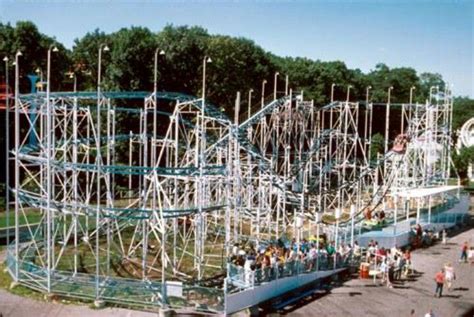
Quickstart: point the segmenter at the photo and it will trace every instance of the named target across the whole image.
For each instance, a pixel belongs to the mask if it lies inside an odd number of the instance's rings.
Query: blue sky
[[[453,84],[455,94],[474,96],[474,1],[385,0],[359,1],[300,1],[296,0],[260,1],[213,1],[209,0],[181,1],[42,1],[22,1],[0,0],[0,21],[14,23],[19,20],[30,20],[37,24],[41,32],[53,36],[68,47],[72,47],[75,39],[97,28],[109,32],[133,25],[147,27],[154,31],[160,31],[166,24],[183,25],[201,25],[213,34],[225,34],[250,38],[265,49],[281,56],[300,56],[323,60],[343,60],[350,68],[359,68],[366,72],[374,68],[379,61],[392,67],[409,66],[420,72],[428,71],[441,73],[446,80]]]

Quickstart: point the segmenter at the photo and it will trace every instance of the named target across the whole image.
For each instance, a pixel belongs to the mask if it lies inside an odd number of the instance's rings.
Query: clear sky
[[[320,1],[301,0],[251,1],[240,0],[228,1],[197,0],[193,1],[101,1],[82,0],[68,1],[22,1],[0,0],[0,21],[14,23],[19,20],[31,20],[39,27],[40,31],[54,37],[70,49],[73,45],[74,40],[97,28],[107,32],[113,32],[123,27],[136,26],[145,26],[154,31],[160,31],[166,24],[183,25],[201,25],[213,34],[223,34],[250,38],[265,49],[281,56],[300,56],[327,61],[342,60],[351,68],[359,68],[365,72],[372,70],[377,63],[382,62],[391,67],[404,66],[414,67],[417,71],[440,72],[447,81],[453,84],[455,94],[474,96],[474,1],[465,0],[449,1],[422,0]]]

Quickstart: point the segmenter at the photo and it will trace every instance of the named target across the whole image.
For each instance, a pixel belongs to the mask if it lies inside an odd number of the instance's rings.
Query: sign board
[[[182,298],[183,296],[183,283],[178,281],[166,281],[166,294],[167,296],[180,297]]]

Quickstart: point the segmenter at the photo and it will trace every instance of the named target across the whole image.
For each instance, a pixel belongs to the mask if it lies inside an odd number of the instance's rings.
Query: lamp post
[[[73,79],[73,92],[76,93],[77,91],[77,77],[75,73],[74,72],[70,72],[69,74],[69,78],[72,79]]]
[[[331,99],[330,98],[331,104],[334,100],[334,91],[336,84],[334,83],[332,83],[331,88],[331,93],[330,97]]]
[[[416,87],[414,86],[413,85],[410,89],[410,98],[409,100],[410,106],[413,102],[413,93],[415,89],[416,91]]]
[[[356,212],[356,207],[353,203],[350,207],[351,225],[351,249],[355,248],[354,247],[354,219]]]
[[[277,81],[279,74],[279,72],[276,72],[274,76],[274,100],[278,99],[277,98]]]
[[[385,142],[384,151],[386,155],[388,151],[389,127],[390,109],[391,94],[391,90],[392,92],[393,88],[392,86],[388,88],[388,97],[386,109],[386,115],[385,134]]]
[[[370,161],[371,141],[371,125],[372,115],[371,106],[369,106],[369,93],[372,88],[370,85],[366,87],[366,103],[365,118],[364,137],[365,141],[364,141],[367,147],[367,152],[368,152],[367,156],[369,162]],[[369,117],[369,113],[370,111],[370,115]]]
[[[198,185],[199,189],[198,194],[198,212],[196,224],[197,230],[196,237],[197,235],[197,263],[198,279],[200,280],[202,277],[202,273],[201,268],[203,256],[202,241],[203,230],[202,211],[204,191],[204,175],[203,170],[205,162],[204,161],[205,145],[206,147],[205,136],[205,104],[206,82],[206,68],[207,64],[212,62],[211,58],[207,56],[204,56],[203,61],[202,95],[201,118],[201,136],[199,150],[199,180]]]
[[[156,129],[157,121],[157,93],[158,71],[158,60],[159,56],[164,56],[165,54],[164,50],[158,49],[158,47],[155,51],[154,58],[154,88],[153,92],[154,100],[153,124],[153,131],[152,154],[152,163],[153,167],[155,163],[156,142],[157,136],[157,127]]]
[[[347,91],[346,102],[347,103],[349,102],[350,96],[350,91],[352,87],[352,85],[348,85]]]
[[[101,74],[102,52],[106,52],[109,51],[109,47],[105,44],[100,44],[98,51],[98,62],[97,85],[97,105],[96,109],[97,113],[96,143],[97,150],[96,151],[97,178],[96,186],[96,228],[99,228],[100,218],[100,202],[101,192],[100,188],[101,184],[100,180],[101,166],[101,155],[100,151],[101,145],[101,140],[100,142],[101,135],[100,131],[101,125],[100,117],[101,97]],[[96,259],[96,300],[99,301],[99,289],[100,291],[99,282],[100,269],[99,252],[99,230],[96,230],[96,255],[95,253]]]
[[[303,227],[304,223],[304,215],[301,213],[299,213],[296,217],[295,221],[297,232],[296,230],[297,239],[296,244],[297,242],[297,252],[299,252],[301,247],[301,228]]]
[[[434,89],[436,89],[436,86],[431,86],[429,92],[429,102],[431,105],[432,101],[432,97]]]
[[[19,107],[19,58],[23,54],[18,50],[15,56],[15,115],[14,119],[15,131],[15,153],[18,153],[20,142],[19,136],[20,132]],[[15,255],[16,259],[15,264],[15,282],[18,282],[19,278],[19,238],[19,207],[18,196],[15,199]],[[18,155],[15,155],[15,192],[18,193],[19,189],[19,164]]]
[[[288,94],[289,84],[289,77],[287,74],[285,77],[285,96],[289,95]]]
[[[341,214],[341,209],[336,207],[335,212],[336,229],[335,236],[335,244],[334,261],[334,265],[333,269],[335,270],[337,266],[337,261],[338,243],[338,237],[339,221]]]
[[[252,117],[251,116],[251,102],[252,94],[254,90],[252,89],[250,89],[248,93],[248,118]]]
[[[434,91],[435,89],[438,90],[439,93],[439,86],[431,86],[430,89],[430,105],[431,103],[432,100],[431,100],[433,97]]]
[[[9,228],[10,224],[9,219],[10,221],[9,198],[9,109],[9,59],[6,55],[3,59],[5,63],[5,82],[6,86],[5,91],[5,106],[6,104],[5,111],[5,156],[6,162],[5,160],[6,165],[5,176],[5,198],[6,220],[7,234],[6,241],[8,247],[10,240],[10,234]]]
[[[156,149],[157,127],[157,99],[158,65],[158,59],[161,54],[161,56],[166,55],[164,51],[158,48],[154,52],[154,81],[153,96],[154,100],[153,117],[153,137],[151,145],[151,164],[154,169],[156,162]],[[165,268],[166,254],[166,243],[165,245],[166,237],[166,230],[163,229],[161,233],[161,285],[162,303],[164,307],[167,305],[166,288]],[[143,223],[143,232],[144,236],[143,249],[144,249],[142,262],[143,272],[143,279],[146,279],[146,260],[148,245],[148,234],[147,230],[148,228],[147,219],[145,219]],[[153,191],[152,200],[152,206],[153,210],[156,210],[156,193],[157,192]],[[165,227],[165,224],[162,225]]]
[[[261,108],[265,107],[264,106],[265,86],[267,84],[267,80],[265,78],[262,82],[261,100]]]
[[[157,91],[158,65],[158,59],[159,55],[165,55],[165,51],[157,48],[155,51],[154,58],[154,86],[155,104],[156,102],[157,96],[156,98]]]
[[[53,172],[51,163],[53,152],[52,146],[53,128],[53,113],[50,100],[50,88],[51,66],[51,52],[58,52],[58,48],[54,45],[50,45],[47,54],[47,84],[46,82],[47,117],[46,116],[47,124],[46,130],[47,138],[47,168],[46,172],[47,180],[47,187],[46,191],[47,197],[46,207],[47,211],[47,249],[46,247],[47,255],[47,289],[49,294],[51,290],[51,269],[52,263],[51,259],[52,255],[52,246],[51,225],[52,217],[51,213],[52,183],[52,176]]]
[[[395,193],[393,197],[394,205],[394,231],[395,237],[397,233],[397,229],[398,207],[398,195]]]
[[[319,235],[320,223],[320,213],[317,212],[315,215],[316,229],[316,236],[317,240],[316,244],[317,248],[317,257],[316,270],[319,271],[319,267],[320,249],[320,239]]]
[[[39,83],[39,88],[41,88],[40,91],[41,91],[45,90],[43,89],[44,85],[43,72],[41,68],[39,67],[37,67],[35,71],[38,75],[40,80]]]

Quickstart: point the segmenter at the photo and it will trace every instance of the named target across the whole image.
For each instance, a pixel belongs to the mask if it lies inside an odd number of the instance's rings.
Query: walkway
[[[458,263],[461,242],[468,241],[470,245],[474,245],[474,229],[471,228],[449,239],[447,245],[438,244],[429,248],[414,251],[412,256],[414,267],[417,272],[413,277],[396,283],[393,289],[373,284],[373,280],[352,279],[333,289],[327,294],[318,294],[312,298],[307,298],[291,307],[287,307],[278,313],[282,315],[301,316],[401,316],[410,316],[411,309],[415,310],[414,316],[424,316],[431,308],[437,317],[452,316],[474,316],[474,265]],[[436,272],[448,261],[453,263],[457,277],[452,292],[445,290],[442,298],[434,298],[435,283],[433,279]]]
[[[283,315],[300,316],[345,316],[410,316],[410,311],[415,308],[415,316],[422,316],[432,308],[437,317],[452,316],[474,316],[474,265],[463,264],[456,262],[459,256],[460,244],[468,240],[470,245],[474,245],[474,228],[450,238],[447,245],[438,244],[427,249],[416,250],[413,254],[414,267],[419,272],[413,278],[397,283],[392,290],[382,286],[375,286],[371,280],[352,279],[333,289],[327,294],[320,294],[311,298],[307,298],[292,307],[287,307],[278,313]],[[38,301],[14,295],[0,288],[0,313],[3,317],[44,316],[86,316],[141,317],[156,316],[156,313],[143,312],[117,308],[93,309],[87,306],[67,305],[59,303]],[[453,262],[458,278],[455,282],[453,291],[449,293],[445,291],[445,296],[439,299],[433,297],[434,291],[434,274],[448,261]]]

